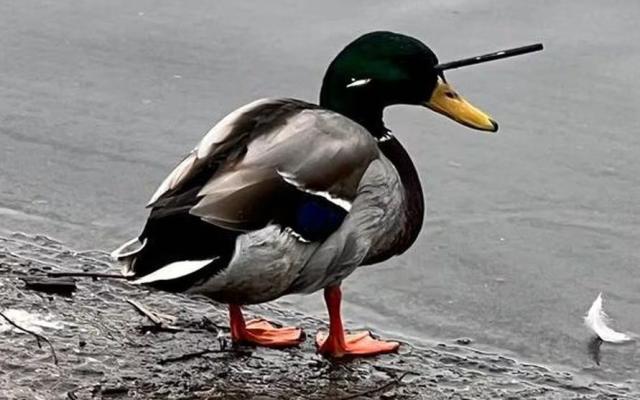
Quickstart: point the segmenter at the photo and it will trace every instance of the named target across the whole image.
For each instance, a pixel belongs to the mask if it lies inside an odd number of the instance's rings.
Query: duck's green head
[[[324,77],[319,103],[324,107],[339,112],[360,123],[377,136],[386,133],[382,121],[382,112],[387,105],[404,104],[425,106],[462,124],[475,129],[493,132],[497,131],[498,125],[485,113],[474,107],[457,93],[445,80],[443,72],[437,68],[438,60],[435,54],[422,42],[406,35],[382,31],[365,34],[354,41],[341,51],[330,65]]]

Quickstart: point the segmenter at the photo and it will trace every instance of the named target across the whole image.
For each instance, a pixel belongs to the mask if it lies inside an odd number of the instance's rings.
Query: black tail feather
[[[193,273],[177,279],[155,282],[150,285],[159,289],[175,292],[183,291],[196,283],[204,280],[218,273],[226,267],[230,261],[234,251],[236,238],[240,232],[230,231],[202,221],[197,217],[183,213],[155,217],[153,210],[139,239],[142,243],[146,242],[145,246],[137,253],[133,257],[130,268],[133,272],[135,277],[141,277],[149,274],[173,262],[215,259],[211,264]]]

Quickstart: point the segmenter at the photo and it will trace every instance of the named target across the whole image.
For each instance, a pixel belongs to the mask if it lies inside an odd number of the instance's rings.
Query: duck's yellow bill
[[[435,111],[452,119],[457,122],[474,129],[490,132],[496,132],[498,129],[498,124],[488,115],[475,107],[463,98],[454,90],[452,86],[438,78],[438,82],[430,100],[424,103],[425,106]]]

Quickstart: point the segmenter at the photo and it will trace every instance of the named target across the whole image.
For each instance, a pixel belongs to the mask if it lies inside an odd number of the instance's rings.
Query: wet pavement
[[[12,328],[4,321],[0,322],[0,388],[0,399],[151,399],[280,399],[285,398],[330,399],[366,398],[409,399],[632,399],[640,388],[631,383],[611,383],[586,379],[568,372],[527,363],[496,353],[476,350],[464,340],[447,342],[403,343],[399,354],[349,361],[329,361],[315,354],[312,338],[316,330],[326,328],[325,323],[314,317],[271,306],[250,307],[249,311],[283,324],[302,325],[308,338],[299,348],[284,350],[229,346],[225,309],[204,299],[148,291],[121,281],[84,278],[76,279],[77,289],[70,298],[25,289],[20,278],[42,276],[53,271],[117,272],[106,253],[98,251],[77,252],[47,237],[15,234],[0,239],[0,287],[2,291],[2,311],[15,322],[44,336],[52,343],[59,362],[55,365],[47,345],[38,348],[34,337]],[[160,330],[127,301],[134,300],[171,323],[169,331]],[[193,355],[206,350],[210,353]]]
[[[387,2],[280,2],[277,8],[262,2],[194,1],[187,6],[163,0],[91,2],[27,0],[0,3],[0,231],[45,234],[62,240],[69,248],[110,250],[139,231],[147,214],[142,206],[166,174],[217,120],[238,106],[263,96],[288,96],[314,101],[325,69],[338,50],[357,35],[375,29],[389,29],[411,34],[429,43],[443,61],[539,41],[547,47],[543,53],[452,71],[446,76],[468,99],[493,115],[502,128],[497,136],[477,134],[422,109],[396,106],[386,112],[386,122],[414,158],[425,186],[428,213],[424,230],[412,250],[377,267],[360,270],[345,282],[345,312],[353,321],[416,342],[451,342],[460,336],[473,338],[472,348],[573,374],[583,379],[636,385],[640,371],[640,346],[603,346],[601,367],[595,366],[587,351],[589,337],[581,318],[599,292],[605,293],[605,307],[621,330],[640,333],[640,256],[636,248],[640,240],[640,180],[640,121],[636,112],[640,99],[640,44],[636,38],[640,2],[629,0],[610,5],[597,1],[408,1],[390,8]],[[324,319],[321,296],[283,298],[278,305]]]

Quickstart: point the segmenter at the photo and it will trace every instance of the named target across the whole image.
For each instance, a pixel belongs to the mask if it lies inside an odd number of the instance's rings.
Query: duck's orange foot
[[[236,343],[251,344],[268,347],[274,347],[279,348],[297,346],[303,341],[303,333],[302,329],[294,327],[284,327],[278,328],[266,320],[262,319],[255,319],[247,322],[245,328],[236,329],[232,329],[232,341]]]
[[[343,339],[329,335],[323,332],[319,332],[316,337],[316,344],[318,348],[318,352],[325,356],[335,358],[346,357],[373,356],[397,351],[400,345],[398,342],[377,340],[373,338],[370,332],[362,332],[351,334],[344,334]]]

